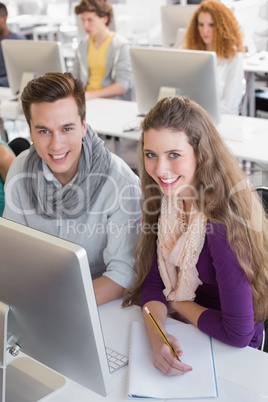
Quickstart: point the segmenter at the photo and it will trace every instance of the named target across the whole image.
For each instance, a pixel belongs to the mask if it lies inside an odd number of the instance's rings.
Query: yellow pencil
[[[167,344],[178,361],[181,361],[177,355],[176,354],[173,348],[170,344],[169,342],[160,328],[152,315],[147,307],[144,308],[144,309],[151,319],[156,327],[163,338],[166,344]]]

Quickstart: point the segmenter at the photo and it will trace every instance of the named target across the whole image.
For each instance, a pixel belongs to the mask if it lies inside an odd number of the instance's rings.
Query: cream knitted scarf
[[[161,211],[158,225],[158,231],[157,250],[159,271],[165,287],[163,292],[167,300],[176,301],[194,300],[197,287],[202,284],[198,276],[196,265],[205,240],[207,218],[192,206],[188,222],[186,220],[186,215],[184,208],[183,200],[177,196],[164,196],[162,200]]]

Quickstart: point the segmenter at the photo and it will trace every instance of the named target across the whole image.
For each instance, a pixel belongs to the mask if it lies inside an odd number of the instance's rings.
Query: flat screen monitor
[[[256,45],[254,39],[254,33],[257,21],[257,19],[260,7],[263,2],[262,0],[245,0],[241,1],[236,1],[232,3],[231,8],[240,26],[244,36],[244,45],[250,54],[255,54],[257,51]]]
[[[216,53],[205,51],[157,48],[132,47],[130,50],[133,70],[135,95],[140,115],[146,114],[157,101],[161,87],[174,88],[177,95],[186,96],[196,102],[207,111],[215,124],[220,123],[220,103],[218,85]]]
[[[48,72],[64,72],[66,70],[60,42],[40,41],[26,40],[4,39],[1,43],[9,84],[13,94],[16,95],[20,92],[23,73],[31,73],[36,76],[38,76]]]
[[[175,46],[174,45],[176,41],[177,34],[179,29],[182,28],[186,29],[192,17],[195,10],[197,9],[198,5],[184,5],[186,6],[178,5],[167,5],[161,7],[162,38],[163,45],[167,47]]]
[[[78,245],[0,217],[0,253],[1,257],[0,272],[0,301],[9,307],[7,329],[8,334],[15,344],[20,346],[22,352],[67,377],[79,383],[102,396],[106,396],[112,389],[112,378],[108,366],[106,352],[87,255],[85,249]],[[14,393],[18,385],[18,374],[14,381],[7,380],[8,384],[12,384],[12,392]],[[0,337],[1,349],[4,342],[1,325]],[[8,397],[8,401],[14,402],[18,399]],[[24,357],[14,358],[14,364]],[[21,396],[18,400],[29,401]],[[7,365],[7,374],[12,363]],[[0,307],[0,319],[2,320],[2,311]],[[41,397],[30,400],[39,400]]]

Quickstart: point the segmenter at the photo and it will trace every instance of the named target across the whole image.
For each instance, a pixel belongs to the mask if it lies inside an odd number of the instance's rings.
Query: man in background
[[[9,86],[6,69],[2,49],[2,40],[5,39],[25,39],[25,37],[21,35],[14,33],[10,31],[7,25],[7,19],[8,13],[5,4],[1,3],[0,4],[0,86],[4,87],[8,87]]]

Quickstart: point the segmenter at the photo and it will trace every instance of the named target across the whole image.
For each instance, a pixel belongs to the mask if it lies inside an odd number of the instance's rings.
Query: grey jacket
[[[132,100],[132,94],[133,82],[132,69],[129,48],[129,43],[122,37],[116,33],[107,51],[105,75],[102,81],[102,87],[106,87],[114,83],[117,83],[127,90],[124,95],[113,97],[115,99]],[[77,49],[72,72],[75,78],[80,78],[86,87],[89,77],[89,70],[87,61],[89,41],[89,35],[80,41]]]

